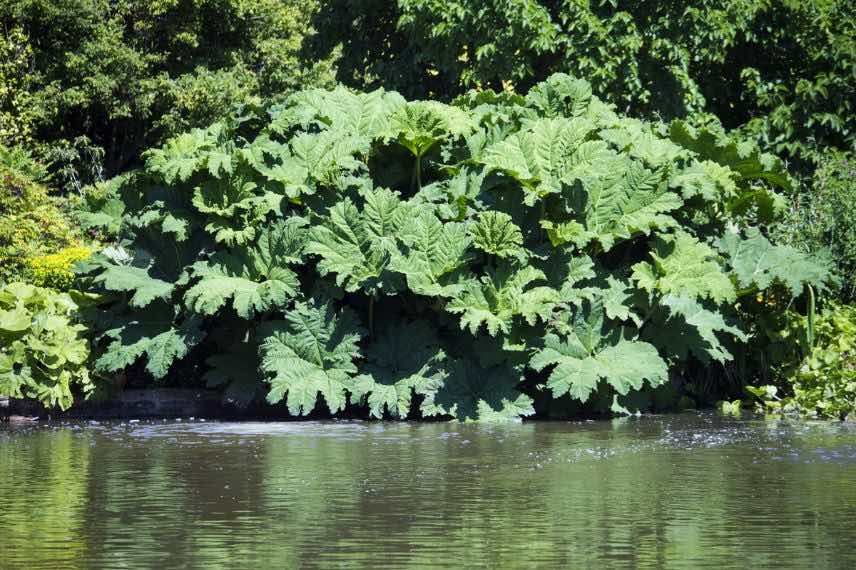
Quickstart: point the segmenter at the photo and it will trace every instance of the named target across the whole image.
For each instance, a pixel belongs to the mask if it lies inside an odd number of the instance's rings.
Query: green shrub
[[[43,182],[47,177],[47,169],[32,157],[31,153],[22,146],[12,146],[10,147],[0,144],[0,170],[7,176],[11,176],[28,179],[34,182]]]
[[[48,407],[57,406],[63,410],[71,407],[76,394],[87,397],[95,389],[87,367],[90,346],[84,334],[86,326],[75,322],[78,305],[69,294],[21,283],[12,283],[0,286],[0,395],[16,398],[36,398]]]
[[[81,193],[79,199],[74,202],[73,218],[80,226],[85,231],[96,240],[104,242],[110,242],[115,241],[120,230],[125,207],[118,194],[118,189],[124,182],[127,176],[121,175],[109,180],[85,187]]]
[[[749,339],[738,307],[764,291],[795,298],[809,282],[822,289],[828,268],[790,247],[773,245],[758,228],[774,222],[782,202],[771,189],[790,183],[778,160],[715,130],[695,130],[683,123],[651,124],[622,117],[592,95],[587,82],[557,74],[523,96],[485,92],[468,94],[451,105],[430,101],[407,101],[395,92],[303,91],[266,113],[245,115],[178,136],[146,154],[146,169],[128,175],[114,188],[124,205],[120,247],[110,247],[85,266],[95,292],[107,294],[97,369],[112,373],[138,363],[155,378],[164,378],[176,361],[204,366],[211,385],[226,385],[231,398],[247,400],[266,387],[269,402],[285,400],[293,415],[312,412],[320,393],[332,414],[362,403],[373,416],[443,415],[464,419],[513,419],[533,413],[531,394],[605,404],[615,410],[637,409],[642,386],[662,386],[694,359],[713,367],[732,358],[732,348]]]
[[[856,417],[856,306],[839,304],[832,302],[817,317],[813,327],[813,344],[805,342],[803,333],[809,325],[807,316],[792,319],[787,335],[802,341],[803,352],[807,357],[794,359],[790,367],[784,368],[781,380],[781,390],[773,385],[748,388],[751,394],[759,399],[764,410],[775,413],[795,413],[808,416],[836,418]]]

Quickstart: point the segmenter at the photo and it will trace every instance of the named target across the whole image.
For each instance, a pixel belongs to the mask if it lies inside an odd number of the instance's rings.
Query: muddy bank
[[[34,400],[0,398],[0,417],[7,418],[16,416],[43,419],[120,419],[198,417],[224,419],[251,418],[285,418],[288,414],[283,407],[258,404],[241,408],[224,401],[220,392],[205,390],[160,388],[152,389],[126,390],[112,398],[101,400],[92,400],[78,403],[67,411],[45,409],[40,403]]]

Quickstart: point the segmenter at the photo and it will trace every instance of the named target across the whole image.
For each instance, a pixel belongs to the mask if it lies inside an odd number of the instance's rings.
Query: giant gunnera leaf
[[[442,223],[433,213],[424,212],[404,223],[398,235],[399,251],[394,254],[390,265],[391,269],[405,276],[408,288],[414,293],[429,296],[451,297],[460,291],[461,283],[471,256],[467,252],[472,241],[465,224],[452,222]]]
[[[351,292],[362,289],[373,295],[380,292],[394,293],[401,287],[401,276],[390,268],[393,255],[397,252],[396,237],[410,212],[402,203],[397,194],[385,189],[378,189],[365,194],[365,203],[361,212],[349,197],[332,207],[320,224],[312,227],[306,247],[307,253],[319,256],[318,269],[321,275],[334,274],[337,285]]]
[[[288,101],[289,105],[274,121],[279,127],[286,121],[291,125],[297,124],[306,126],[319,125],[332,131],[365,138],[371,140],[379,137],[390,131],[390,118],[406,103],[403,97],[395,92],[390,92],[380,89],[365,93],[355,92],[343,86],[337,86],[334,90],[311,89],[294,94]]]
[[[285,315],[285,320],[266,323],[260,349],[262,371],[266,374],[271,386],[267,399],[271,404],[286,399],[289,411],[294,415],[306,415],[315,408],[318,394],[322,395],[331,414],[343,410],[347,402],[347,390],[352,388],[357,369],[354,360],[360,357],[360,351],[357,344],[363,333],[353,312],[347,308],[337,312],[331,303],[310,302],[299,303]]]
[[[523,238],[520,228],[513,222],[511,216],[502,212],[480,212],[476,222],[469,227],[469,234],[475,247],[490,255],[500,258],[505,258],[515,256],[526,256],[522,247]]]
[[[665,348],[680,358],[686,358],[690,352],[703,362],[708,362],[712,359],[719,362],[731,361],[732,355],[721,340],[727,335],[736,340],[745,342],[749,338],[742,330],[733,324],[728,324],[721,313],[710,310],[696,300],[685,295],[665,295],[661,301],[668,312],[668,319],[659,327],[652,327],[646,332],[651,341]]]
[[[505,366],[483,368],[470,359],[458,359],[448,363],[443,376],[427,388],[421,410],[424,416],[447,415],[459,421],[505,422],[518,421],[523,417],[534,414],[533,402],[531,398],[517,390],[522,375],[512,368]]]
[[[452,313],[461,315],[460,329],[469,329],[475,336],[484,323],[490,336],[495,336],[500,333],[509,334],[515,317],[521,317],[533,325],[538,319],[547,320],[553,307],[560,301],[557,291],[546,285],[546,276],[542,271],[531,266],[518,267],[509,263],[501,263],[496,268],[488,267],[485,275],[479,278],[471,278],[463,284],[462,290],[446,305],[446,310]],[[545,285],[534,285],[539,282]]]
[[[256,237],[258,227],[263,225],[268,214],[279,209],[283,196],[278,194],[260,189],[256,183],[239,177],[231,178],[220,180],[213,180],[196,188],[192,203],[198,211],[208,216],[205,228],[216,240],[230,246],[246,244],[250,242]]]
[[[137,231],[136,249],[129,251],[121,247],[105,249],[104,253],[111,251],[116,255],[98,254],[86,263],[86,272],[93,274],[93,284],[110,292],[127,294],[128,304],[136,310],[141,310],[156,301],[169,301],[177,287],[185,284],[188,274],[186,265],[193,260],[198,251],[200,241],[193,239],[177,242],[170,237],[150,229]]]
[[[382,418],[385,410],[394,417],[406,418],[410,411],[413,393],[424,394],[433,389],[441,377],[445,355],[433,330],[423,320],[410,323],[396,322],[382,332],[366,351],[366,363],[361,368],[361,373],[353,382],[353,398],[365,400],[373,417]]]
[[[660,230],[674,226],[676,222],[669,213],[681,207],[683,200],[668,188],[665,170],[649,170],[636,161],[626,161],[623,176],[584,177],[582,185],[587,195],[584,226],[586,239],[598,241],[606,252],[617,243],[639,234],[649,235],[652,230]]]
[[[187,133],[183,133],[168,140],[162,148],[154,149],[147,153],[146,167],[148,171],[160,175],[166,183],[185,182],[200,169],[208,167],[208,153],[216,147],[219,139],[223,133],[221,124],[216,124],[206,129],[194,129]]]
[[[674,235],[659,238],[651,255],[653,262],[641,262],[634,265],[632,278],[640,288],[650,292],[658,292],[664,295],[672,294],[701,299],[710,299],[717,303],[733,301],[737,296],[732,282],[719,263],[717,252],[685,232],[680,232]]]
[[[253,315],[278,308],[284,308],[294,298],[299,295],[299,282],[296,275],[287,265],[300,262],[306,238],[305,220],[297,217],[276,223],[262,231],[258,241],[254,246],[232,252],[220,251],[207,260],[193,265],[193,275],[197,282],[185,293],[185,300],[188,306],[197,312],[206,315],[214,314],[230,300],[234,309],[242,318],[251,319]]]
[[[434,101],[414,101],[398,107],[390,117],[388,132],[388,136],[410,151],[414,157],[418,158],[423,156],[438,143],[464,136],[475,128],[472,120],[467,113],[458,108]]]
[[[551,194],[560,192],[563,184],[571,181],[569,175],[580,160],[579,151],[586,152],[586,147],[580,145],[594,128],[594,123],[585,119],[578,119],[556,118],[557,119],[544,119],[534,122],[526,129],[512,135],[488,147],[481,156],[481,161],[489,171],[498,171],[507,174],[520,184],[524,192],[524,199],[528,205],[532,205],[539,199]]]
[[[775,283],[780,283],[794,296],[798,296],[807,283],[822,290],[830,279],[830,265],[823,256],[812,256],[785,245],[774,245],[756,228],[747,228],[745,239],[733,231],[727,231],[717,244],[725,256],[740,288],[747,293],[766,289]]]
[[[96,362],[96,368],[102,371],[113,372],[126,368],[141,358],[145,358],[146,362],[145,368],[156,380],[165,377],[174,362],[183,358],[204,338],[198,318],[192,316],[185,319],[178,319],[174,308],[163,302],[158,302],[148,306],[145,310],[115,319],[103,335],[110,340],[105,352]]]
[[[532,108],[538,109],[543,116],[550,117],[576,117],[584,115],[588,110],[593,99],[591,86],[584,80],[562,73],[557,73],[552,75],[546,80],[535,85],[525,96],[525,103]]]
[[[600,305],[586,302],[582,308],[574,310],[571,320],[560,334],[548,333],[544,339],[544,347],[536,352],[530,360],[530,367],[539,372],[552,367],[547,384],[556,399],[568,393],[572,398],[585,402],[598,387],[599,382],[604,382],[623,395],[630,391],[641,389],[646,379],[654,387],[668,381],[667,365],[654,346],[646,342],[624,338],[620,329],[612,328],[605,323],[603,310]]]

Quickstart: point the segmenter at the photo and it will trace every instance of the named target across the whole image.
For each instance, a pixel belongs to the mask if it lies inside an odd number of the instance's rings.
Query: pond
[[[473,567],[688,567],[711,566],[821,568],[856,568],[856,424],[774,421],[756,418],[730,419],[709,414],[686,414],[593,422],[557,422],[494,426],[441,424],[339,422],[231,423],[180,421],[69,424],[0,430],[0,568],[108,568]]]

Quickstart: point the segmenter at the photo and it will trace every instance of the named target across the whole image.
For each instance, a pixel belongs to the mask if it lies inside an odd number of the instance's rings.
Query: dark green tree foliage
[[[713,363],[729,361],[735,345],[750,338],[738,308],[763,289],[798,295],[805,282],[823,288],[827,269],[794,249],[770,244],[762,232],[781,208],[772,187],[785,181],[780,163],[749,145],[735,145],[723,132],[694,130],[683,123],[651,124],[622,117],[592,95],[587,83],[559,73],[521,97],[485,91],[468,94],[451,104],[406,100],[395,92],[356,93],[345,89],[301,91],[267,112],[249,113],[178,137],[146,153],[145,168],[124,178],[116,189],[124,207],[121,243],[105,250],[86,267],[95,291],[106,293],[99,369],[112,372],[138,363],[159,379],[178,361],[205,360],[211,385],[228,385],[229,399],[248,400],[263,386],[269,402],[285,401],[293,414],[306,414],[324,405],[332,414],[362,403],[373,417],[449,416],[461,419],[513,419],[534,413],[532,394],[548,390],[555,397],[605,401],[625,410],[629,393],[666,383],[692,359]]]
[[[0,68],[0,142],[20,143],[40,148],[42,154],[72,168],[84,183],[99,176],[83,167],[90,162],[103,163],[107,175],[117,174],[134,162],[142,150],[190,128],[206,126],[226,114],[230,107],[330,79],[328,62],[301,64],[299,54],[304,37],[312,32],[308,21],[317,5],[312,1],[248,0],[3,0],[0,5],[0,53],[5,56]],[[18,123],[17,128],[6,128],[6,122]]]
[[[479,2],[434,0],[335,0],[325,3],[316,18],[319,33],[314,42],[317,55],[341,48],[337,77],[352,86],[381,85],[417,97],[452,97],[467,89],[512,87],[521,92],[558,71],[586,78],[597,96],[636,116],[672,118],[714,113],[730,129],[741,125],[768,148],[792,156],[812,159],[818,146],[850,147],[854,140],[856,102],[856,7],[849,0],[696,0],[685,2],[646,0],[629,2],[613,0],[483,0]]]

